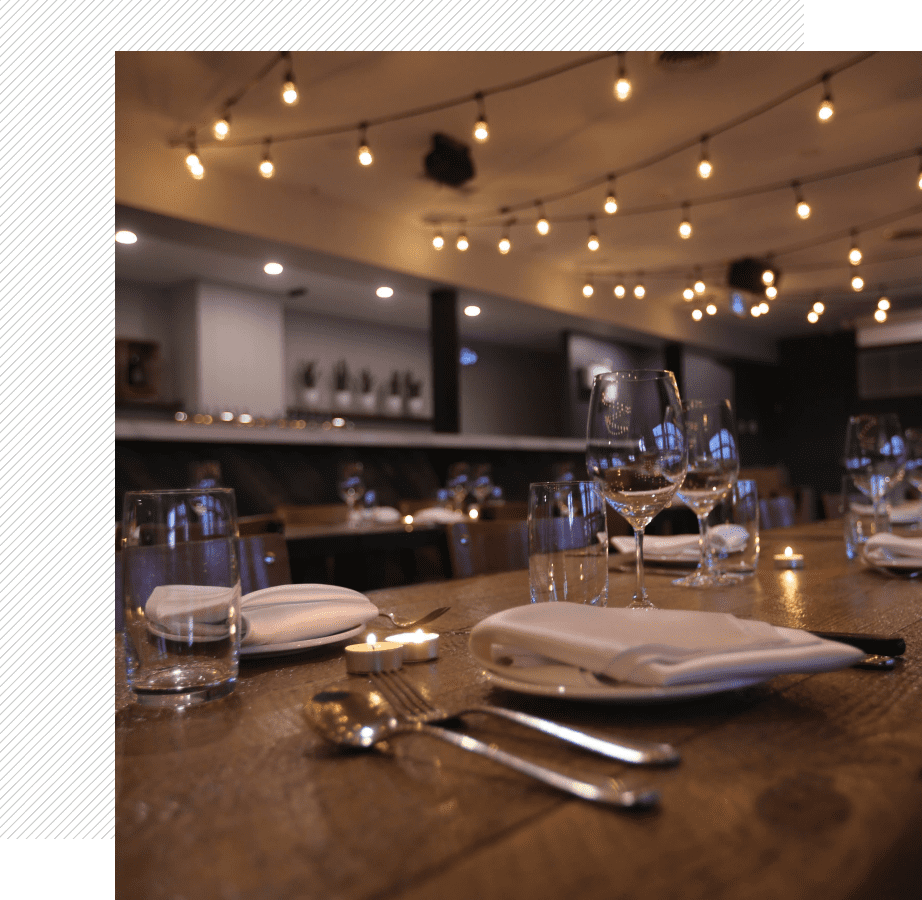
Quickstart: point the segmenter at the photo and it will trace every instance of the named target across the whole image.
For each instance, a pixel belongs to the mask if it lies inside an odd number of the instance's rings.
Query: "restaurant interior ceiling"
[[[634,335],[716,348],[772,346],[777,338],[872,324],[881,296],[890,299],[889,321],[922,318],[922,53],[654,52],[119,52],[115,64],[115,226],[136,231],[137,243],[116,245],[116,278],[165,284],[197,278],[279,295],[287,305],[321,314],[419,329],[427,327],[429,291],[442,285],[457,288],[462,303],[480,306],[481,316],[462,320],[460,337],[553,347],[562,328],[611,337]],[[758,276],[773,269],[777,296],[767,297]],[[280,97],[285,80],[294,81],[299,99],[291,106]],[[478,118],[487,121],[489,135],[482,143],[472,134]],[[230,131],[220,141],[211,129],[226,116]],[[630,81],[630,95],[619,100],[617,83],[622,75]],[[262,270],[268,260],[283,265],[277,276]],[[374,157],[369,166],[359,162],[360,144]],[[815,324],[806,318],[817,302],[824,307]],[[825,121],[817,113],[825,100],[834,110]],[[395,290],[389,299],[375,295],[382,284]],[[709,178],[698,173],[703,159],[712,165]],[[470,244],[463,252],[455,244],[462,234]],[[268,156],[272,177],[259,173]]]

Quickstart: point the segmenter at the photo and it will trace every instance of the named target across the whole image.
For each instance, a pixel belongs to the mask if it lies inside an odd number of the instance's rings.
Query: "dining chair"
[[[776,528],[793,526],[796,521],[796,510],[793,498],[786,496],[778,496],[760,500],[759,507],[760,528],[764,530]]]
[[[448,545],[453,577],[465,577],[528,568],[528,532],[526,519],[513,520],[475,520],[459,522],[448,526]]]

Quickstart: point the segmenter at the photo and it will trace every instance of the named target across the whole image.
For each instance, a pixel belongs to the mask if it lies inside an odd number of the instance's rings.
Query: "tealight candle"
[[[401,644],[404,650],[404,662],[428,661],[438,657],[438,634],[432,633],[425,633],[419,628],[416,632],[388,636],[388,640]]]
[[[377,672],[387,672],[394,671],[400,668],[404,659],[404,644],[388,641],[377,641],[375,634],[369,634],[365,643],[350,645],[345,648],[347,671],[352,674],[367,674]]]
[[[796,569],[803,568],[804,564],[804,555],[795,553],[789,545],[785,549],[783,554],[775,554],[774,559],[775,567],[781,569]]]

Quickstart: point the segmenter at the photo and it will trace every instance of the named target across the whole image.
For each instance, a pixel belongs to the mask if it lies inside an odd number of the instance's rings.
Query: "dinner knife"
[[[890,636],[870,634],[815,631],[810,631],[814,636],[851,645],[871,655],[895,656],[904,655],[906,647],[904,639],[895,635]]]

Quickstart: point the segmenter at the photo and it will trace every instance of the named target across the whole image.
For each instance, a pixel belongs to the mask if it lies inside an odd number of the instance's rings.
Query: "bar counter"
[[[523,571],[370,592],[379,609],[411,614],[448,604],[452,610],[427,628],[442,633],[438,660],[405,666],[404,674],[444,709],[489,701],[606,734],[670,742],[683,756],[675,768],[627,767],[490,717],[464,716],[471,735],[570,772],[606,773],[660,790],[660,808],[644,813],[625,812],[574,799],[490,762],[422,735],[396,736],[385,749],[348,753],[329,746],[310,730],[301,712],[305,701],[323,687],[367,687],[365,676],[347,676],[342,644],[293,655],[243,661],[236,691],[227,698],[177,713],[136,707],[126,687],[119,635],[116,644],[116,895],[134,900],[321,898],[325,900],[467,898],[480,900],[662,898],[725,900],[804,900],[917,896],[922,875],[919,847],[922,821],[922,583],[880,575],[845,557],[839,522],[764,532],[757,576],[733,587],[695,591],[671,586],[671,577],[650,573],[646,585],[654,604],[665,608],[714,610],[812,630],[899,634],[908,648],[891,672],[851,668],[829,673],[780,676],[752,687],[695,699],[643,705],[533,698],[493,687],[467,651],[469,629],[488,614],[528,602],[528,575]],[[627,605],[633,589],[633,575],[611,571],[609,605]],[[789,545],[806,558],[803,570],[775,570],[772,557]],[[379,636],[395,630],[381,617],[370,624]]]

